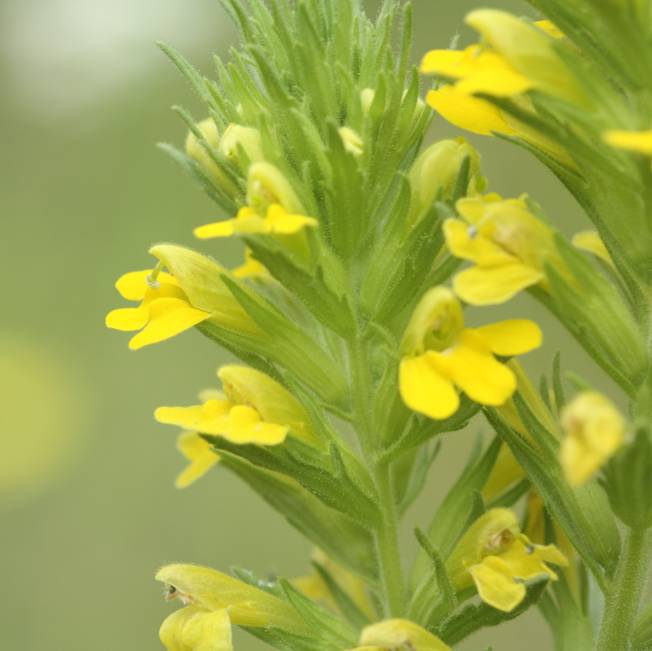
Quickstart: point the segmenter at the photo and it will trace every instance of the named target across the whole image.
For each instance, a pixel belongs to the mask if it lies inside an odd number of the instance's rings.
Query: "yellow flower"
[[[194,229],[195,236],[200,239],[205,239],[229,237],[235,234],[248,235],[264,234],[273,235],[290,235],[298,233],[307,227],[315,227],[319,224],[314,218],[299,214],[289,214],[280,204],[273,204],[268,207],[265,217],[261,217],[253,208],[246,206],[240,209],[236,218],[209,224]]]
[[[288,426],[262,421],[258,412],[252,407],[245,405],[235,405],[227,399],[210,398],[201,404],[187,407],[158,407],[155,412],[155,418],[159,423],[174,425],[211,435],[220,436],[233,443],[238,444],[278,445],[284,442],[289,430]]]
[[[202,404],[185,407],[158,407],[153,415],[159,423],[175,425],[189,431],[222,437],[234,444],[253,444],[270,446],[282,444],[290,432],[296,437],[314,445],[319,441],[310,426],[308,414],[296,399],[281,385],[261,372],[247,367],[233,365],[223,367],[217,372],[223,384],[224,394],[218,391],[206,391],[201,394]],[[197,480],[212,468],[219,459],[209,444],[196,434],[182,434],[179,443],[179,449],[192,463],[177,479],[177,487],[184,487]]]
[[[566,435],[562,442],[560,454],[561,463],[568,481],[575,486],[585,483],[618,449],[624,442],[625,420],[619,411],[607,397],[594,391],[586,391],[579,394],[563,408],[561,417],[562,426]]]
[[[540,25],[533,25],[507,12],[493,9],[479,9],[471,12],[466,16],[465,22],[482,36],[484,47],[504,59],[513,70],[527,79],[532,89],[536,89],[553,96],[563,98],[571,102],[581,104],[587,100],[577,79],[557,53],[553,37]],[[498,76],[497,84],[505,83]],[[492,94],[492,90],[485,90],[487,94]]]
[[[177,439],[177,448],[181,453],[190,463],[178,476],[175,481],[175,486],[180,489],[187,487],[203,476],[217,464],[220,458],[209,443],[196,432],[182,432]]]
[[[472,45],[462,51],[456,50],[434,50],[427,53],[421,62],[421,73],[426,74],[434,74],[458,80],[454,88],[461,93],[472,94],[480,93],[489,94],[499,97],[508,97],[525,93],[533,87],[533,83],[528,78],[521,74],[502,56],[479,45]]]
[[[363,629],[359,643],[361,646],[351,651],[391,651],[404,648],[414,651],[451,651],[449,647],[438,638],[414,622],[403,619],[390,619],[369,626]]]
[[[491,136],[495,134],[517,137],[545,153],[567,167],[575,170],[576,164],[566,151],[556,143],[532,128],[517,120],[488,101],[462,91],[455,85],[442,85],[438,89],[429,91],[427,98],[428,104],[450,123],[457,127],[480,135]],[[519,97],[513,101],[526,111],[532,111],[531,103],[527,97]]]
[[[195,606],[190,605],[175,612],[164,620],[159,631],[159,638],[168,651],[232,651],[233,647],[230,618],[226,610],[209,611]]]
[[[435,419],[444,419],[456,412],[460,401],[456,388],[460,388],[473,400],[481,404],[498,406],[506,402],[516,390],[517,382],[512,370],[496,359],[494,355],[509,356],[527,353],[541,345],[542,335],[537,325],[529,320],[510,320],[476,328],[465,328],[461,305],[450,290],[436,286],[425,295],[413,313],[402,342],[403,357],[399,371],[399,389],[404,402],[409,408]]]
[[[442,117],[455,126],[480,135],[492,135],[496,133],[513,136],[518,135],[517,130],[510,124],[509,117],[489,102],[485,100],[466,93],[451,85],[444,85],[436,90],[430,90],[426,98],[428,104],[439,113]]]
[[[606,143],[614,147],[628,151],[645,155],[652,156],[652,130],[635,131],[625,130],[609,130],[604,133],[603,136]]]
[[[511,510],[499,508],[488,511],[473,524],[461,539],[447,563],[447,568],[456,590],[462,590],[474,584],[480,597],[485,603],[505,612],[510,612],[526,598],[526,583],[544,578],[557,581],[557,575],[546,563],[564,566],[569,562],[554,544],[545,546],[532,544],[528,538],[520,532],[516,515]]]
[[[264,265],[254,258],[250,249],[246,247],[245,252],[245,259],[243,264],[232,270],[234,277],[241,279],[247,278],[254,279],[265,279],[270,277],[270,274]]]
[[[209,313],[194,307],[174,276],[158,269],[126,273],[114,285],[124,299],[141,303],[138,307],[117,309],[110,312],[106,318],[106,327],[123,331],[141,331],[129,341],[129,347],[133,350],[170,338],[202,322],[210,317]]]
[[[373,614],[373,608],[368,597],[365,583],[363,579],[332,560],[322,551],[318,549],[313,553],[313,560],[326,569],[338,584],[348,595],[361,611],[371,618]],[[311,574],[297,578],[292,581],[293,585],[304,594],[313,600],[324,604],[333,610],[337,611],[337,605],[326,583],[314,569]]]
[[[447,219],[444,225],[444,232],[449,249],[456,256],[472,262],[476,265],[457,274],[454,280],[454,291],[465,301],[474,305],[485,305],[505,302],[525,288],[545,282],[544,265],[547,259],[557,259],[553,231],[530,213],[524,198],[503,200],[499,195],[492,194],[482,198],[461,199],[456,207],[462,219]]]
[[[597,231],[588,230],[579,232],[573,236],[572,241],[573,246],[577,248],[591,253],[606,263],[613,268],[614,264],[609,252]]]
[[[213,569],[189,564],[173,564],[162,567],[156,575],[156,580],[166,584],[166,599],[178,598],[185,606],[182,610],[174,613],[165,621],[161,629],[161,638],[165,634],[168,640],[174,640],[176,635],[181,635],[185,626],[189,627],[188,635],[196,635],[198,641],[208,643],[200,637],[201,630],[217,629],[217,621],[221,622],[220,631],[226,625],[223,617],[209,618],[209,614],[227,611],[231,623],[246,627],[276,627],[291,633],[306,635],[309,631],[304,622],[291,605],[272,595]],[[203,647],[199,646],[176,646],[167,647],[172,651],[191,649],[193,651],[214,651],[212,646]],[[189,625],[198,614],[195,626]]]

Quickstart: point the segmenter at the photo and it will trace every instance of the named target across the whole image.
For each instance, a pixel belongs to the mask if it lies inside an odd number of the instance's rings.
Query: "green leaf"
[[[369,529],[352,519],[328,507],[295,482],[275,473],[259,468],[229,452],[222,451],[221,464],[230,469],[243,480],[269,504],[283,515],[291,524],[335,561],[366,578],[373,583],[377,581],[373,538]]]
[[[439,609],[445,614],[449,613],[457,606],[458,602],[456,592],[452,584],[443,559],[422,530],[417,528],[415,534],[420,545],[430,559],[433,565],[431,578],[429,580],[434,582],[437,586],[436,593],[441,604]],[[410,607],[419,610],[420,604],[416,603],[411,603]]]
[[[236,445],[220,436],[202,435],[220,453],[225,451],[242,458],[256,466],[286,475],[295,480],[326,505],[349,516],[367,526],[374,527],[379,520],[380,514],[376,503],[351,480],[338,453],[336,443],[331,443],[331,455],[323,454],[318,450],[290,436],[282,446]]]
[[[274,344],[267,348],[267,356],[276,363],[285,367],[291,371],[326,401],[338,404],[343,401],[346,384],[342,371],[311,337],[298,328],[273,305],[262,297],[244,289],[227,275],[223,275],[221,278],[236,300]]]
[[[326,585],[331,595],[339,610],[342,614],[355,629],[361,629],[370,623],[369,617],[361,610],[357,604],[343,587],[338,583],[325,566],[313,560],[313,565],[322,580]]]
[[[547,592],[539,602],[539,608],[549,625],[555,641],[555,651],[593,651],[596,647],[591,623],[575,600],[564,574],[562,573],[558,581],[552,584],[552,589]]]
[[[281,578],[280,583],[285,592],[287,599],[306,622],[310,626],[316,631],[316,637],[329,642],[341,644],[345,647],[354,646],[357,639],[357,632],[337,616],[327,611],[301,593],[285,580]]]
[[[429,450],[426,445],[422,449],[415,451],[416,457],[414,464],[410,464],[410,468],[402,471],[407,473],[407,480],[404,484],[404,489],[399,497],[398,511],[401,515],[406,512],[420,494],[425,484],[430,468],[437,457],[441,449],[441,442],[439,441]],[[400,464],[403,457],[401,457],[395,464]]]
[[[337,333],[344,337],[348,336],[354,327],[354,321],[348,300],[344,295],[338,296],[332,292],[327,282],[321,267],[317,267],[313,274],[294,262],[280,245],[272,241],[264,241],[259,238],[246,238],[247,245],[254,254],[254,258],[261,262],[284,287],[295,294],[320,322]]]
[[[436,629],[436,633],[446,644],[455,645],[473,633],[483,628],[497,626],[507,621],[514,619],[522,614],[538,601],[549,582],[545,579],[527,586],[527,594],[524,600],[512,611],[508,613],[496,609],[484,603],[467,605],[449,617]]]
[[[169,57],[178,69],[186,78],[190,83],[201,99],[208,101],[209,97],[206,87],[204,77],[189,63],[185,57],[172,47],[162,42],[157,42],[158,47]]]
[[[312,637],[309,638],[292,634],[277,628],[264,628],[240,627],[245,631],[276,649],[283,651],[341,651],[341,646],[332,642],[320,641]]]

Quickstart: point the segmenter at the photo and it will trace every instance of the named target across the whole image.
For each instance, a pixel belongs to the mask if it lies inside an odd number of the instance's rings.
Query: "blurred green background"
[[[160,140],[182,143],[186,130],[167,107],[180,102],[202,116],[188,86],[153,44],[158,38],[173,44],[209,73],[211,52],[224,53],[235,37],[216,0],[0,0],[0,69],[3,81],[0,127],[2,134],[0,273],[5,280],[0,321],[0,577],[0,648],[15,651],[158,650],[157,627],[171,608],[163,602],[152,575],[159,564],[182,559],[225,569],[234,564],[293,577],[306,571],[310,546],[242,484],[220,469],[186,491],[176,491],[171,482],[183,463],[174,448],[176,430],[155,424],[151,416],[156,405],[192,401],[199,389],[214,384],[214,369],[227,357],[195,332],[133,354],[127,348],[127,337],[103,329],[104,314],[121,302],[112,285],[120,273],[148,266],[147,247],[164,239],[194,245],[190,229],[216,217],[210,201],[153,145]],[[565,233],[583,226],[577,209],[562,187],[537,163],[503,142],[477,139],[493,189],[509,195],[529,191]],[[432,46],[444,47],[458,31],[464,36],[463,15],[476,4],[470,0],[416,0],[416,57]],[[528,359],[530,370],[548,371],[555,351],[562,350],[565,365],[608,385],[556,324],[527,298],[520,298],[499,311],[516,317],[532,311],[546,329],[546,346]],[[552,648],[539,616],[534,612],[503,628],[486,631],[458,648],[537,651]],[[448,437],[426,493],[408,519],[423,524],[462,463],[474,432],[486,426],[478,422],[473,431]],[[210,245],[205,248],[230,266],[241,262],[240,244]],[[238,635],[238,650],[262,649],[253,639]],[[524,4],[497,0],[493,5],[526,13]],[[454,130],[438,121],[432,136],[450,136]]]

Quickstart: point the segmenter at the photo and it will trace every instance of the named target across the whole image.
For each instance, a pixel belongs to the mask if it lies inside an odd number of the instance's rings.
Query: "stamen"
[[[470,225],[467,230],[468,235],[471,239],[475,239],[476,238],[478,234],[478,230],[476,226],[474,225]]]
[[[158,280],[158,276],[162,270],[163,266],[160,261],[148,276],[147,275],[146,281],[148,286],[153,289],[160,289],[160,283]]]

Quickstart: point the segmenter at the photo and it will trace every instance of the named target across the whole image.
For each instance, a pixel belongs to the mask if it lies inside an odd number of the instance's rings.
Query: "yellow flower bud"
[[[219,368],[218,376],[222,382],[224,393],[232,404],[249,406],[255,409],[264,421],[289,426],[294,434],[308,443],[315,443],[317,439],[311,427],[309,416],[304,408],[287,389],[264,373],[250,367],[235,365],[229,365]]]
[[[189,132],[186,139],[185,146],[187,155],[197,163],[206,175],[214,180],[217,185],[230,195],[237,192],[237,188],[226,176],[206,150],[203,145],[192,132]],[[219,149],[220,142],[219,133],[214,121],[212,118],[207,118],[196,125],[206,141],[213,149]]]
[[[237,625],[249,627],[276,627],[295,634],[305,634],[309,632],[301,617],[289,604],[274,596],[239,580],[210,568],[187,564],[173,564],[162,567],[156,575],[156,580],[166,584],[166,595],[168,599],[179,598],[186,606],[207,612],[215,612],[227,609],[231,622]]]
[[[414,622],[403,619],[390,619],[366,627],[362,632],[360,640],[360,647],[352,651],[361,651],[365,649],[393,650],[401,647],[415,651],[451,651],[449,647],[438,638]]]
[[[243,333],[254,334],[260,332],[253,321],[234,298],[220,277],[229,272],[211,259],[190,249],[176,245],[160,244],[151,248],[150,253],[156,257],[171,271],[193,306],[210,314],[210,319],[221,326]]]
[[[410,221],[415,220],[429,210],[435,200],[440,197],[444,199],[449,197],[454,188],[464,159],[468,157],[470,161],[470,168],[468,194],[473,195],[483,190],[486,182],[480,171],[480,157],[476,150],[462,137],[452,140],[445,140],[435,143],[424,151],[417,159],[412,167],[409,177],[412,191],[410,215]]]
[[[420,354],[430,349],[438,351],[442,351],[451,346],[464,326],[464,318],[461,306],[458,300],[450,290],[444,287],[435,287],[428,291],[421,300],[414,311],[405,332],[401,346],[403,354]]]
[[[265,215],[269,207],[273,205],[279,205],[289,213],[305,214],[305,210],[290,183],[278,168],[268,162],[258,162],[250,167],[248,177],[248,186],[247,201],[249,206],[259,215]]]
[[[561,463],[568,481],[574,485],[584,484],[623,444],[625,429],[625,420],[619,411],[607,397],[594,391],[586,391],[577,395],[562,411],[561,422],[566,435],[562,443],[560,454]]]
[[[164,621],[159,631],[159,638],[168,651],[233,651],[231,624],[226,610],[210,611],[193,606],[188,606],[175,612]]]
[[[364,149],[364,143],[360,135],[354,130],[345,126],[339,129],[339,133],[345,148],[347,151],[357,157],[362,156]]]
[[[232,123],[226,129],[219,143],[219,150],[227,159],[237,159],[238,147],[242,147],[250,163],[254,163],[262,161],[263,157],[260,132],[257,129]]]

